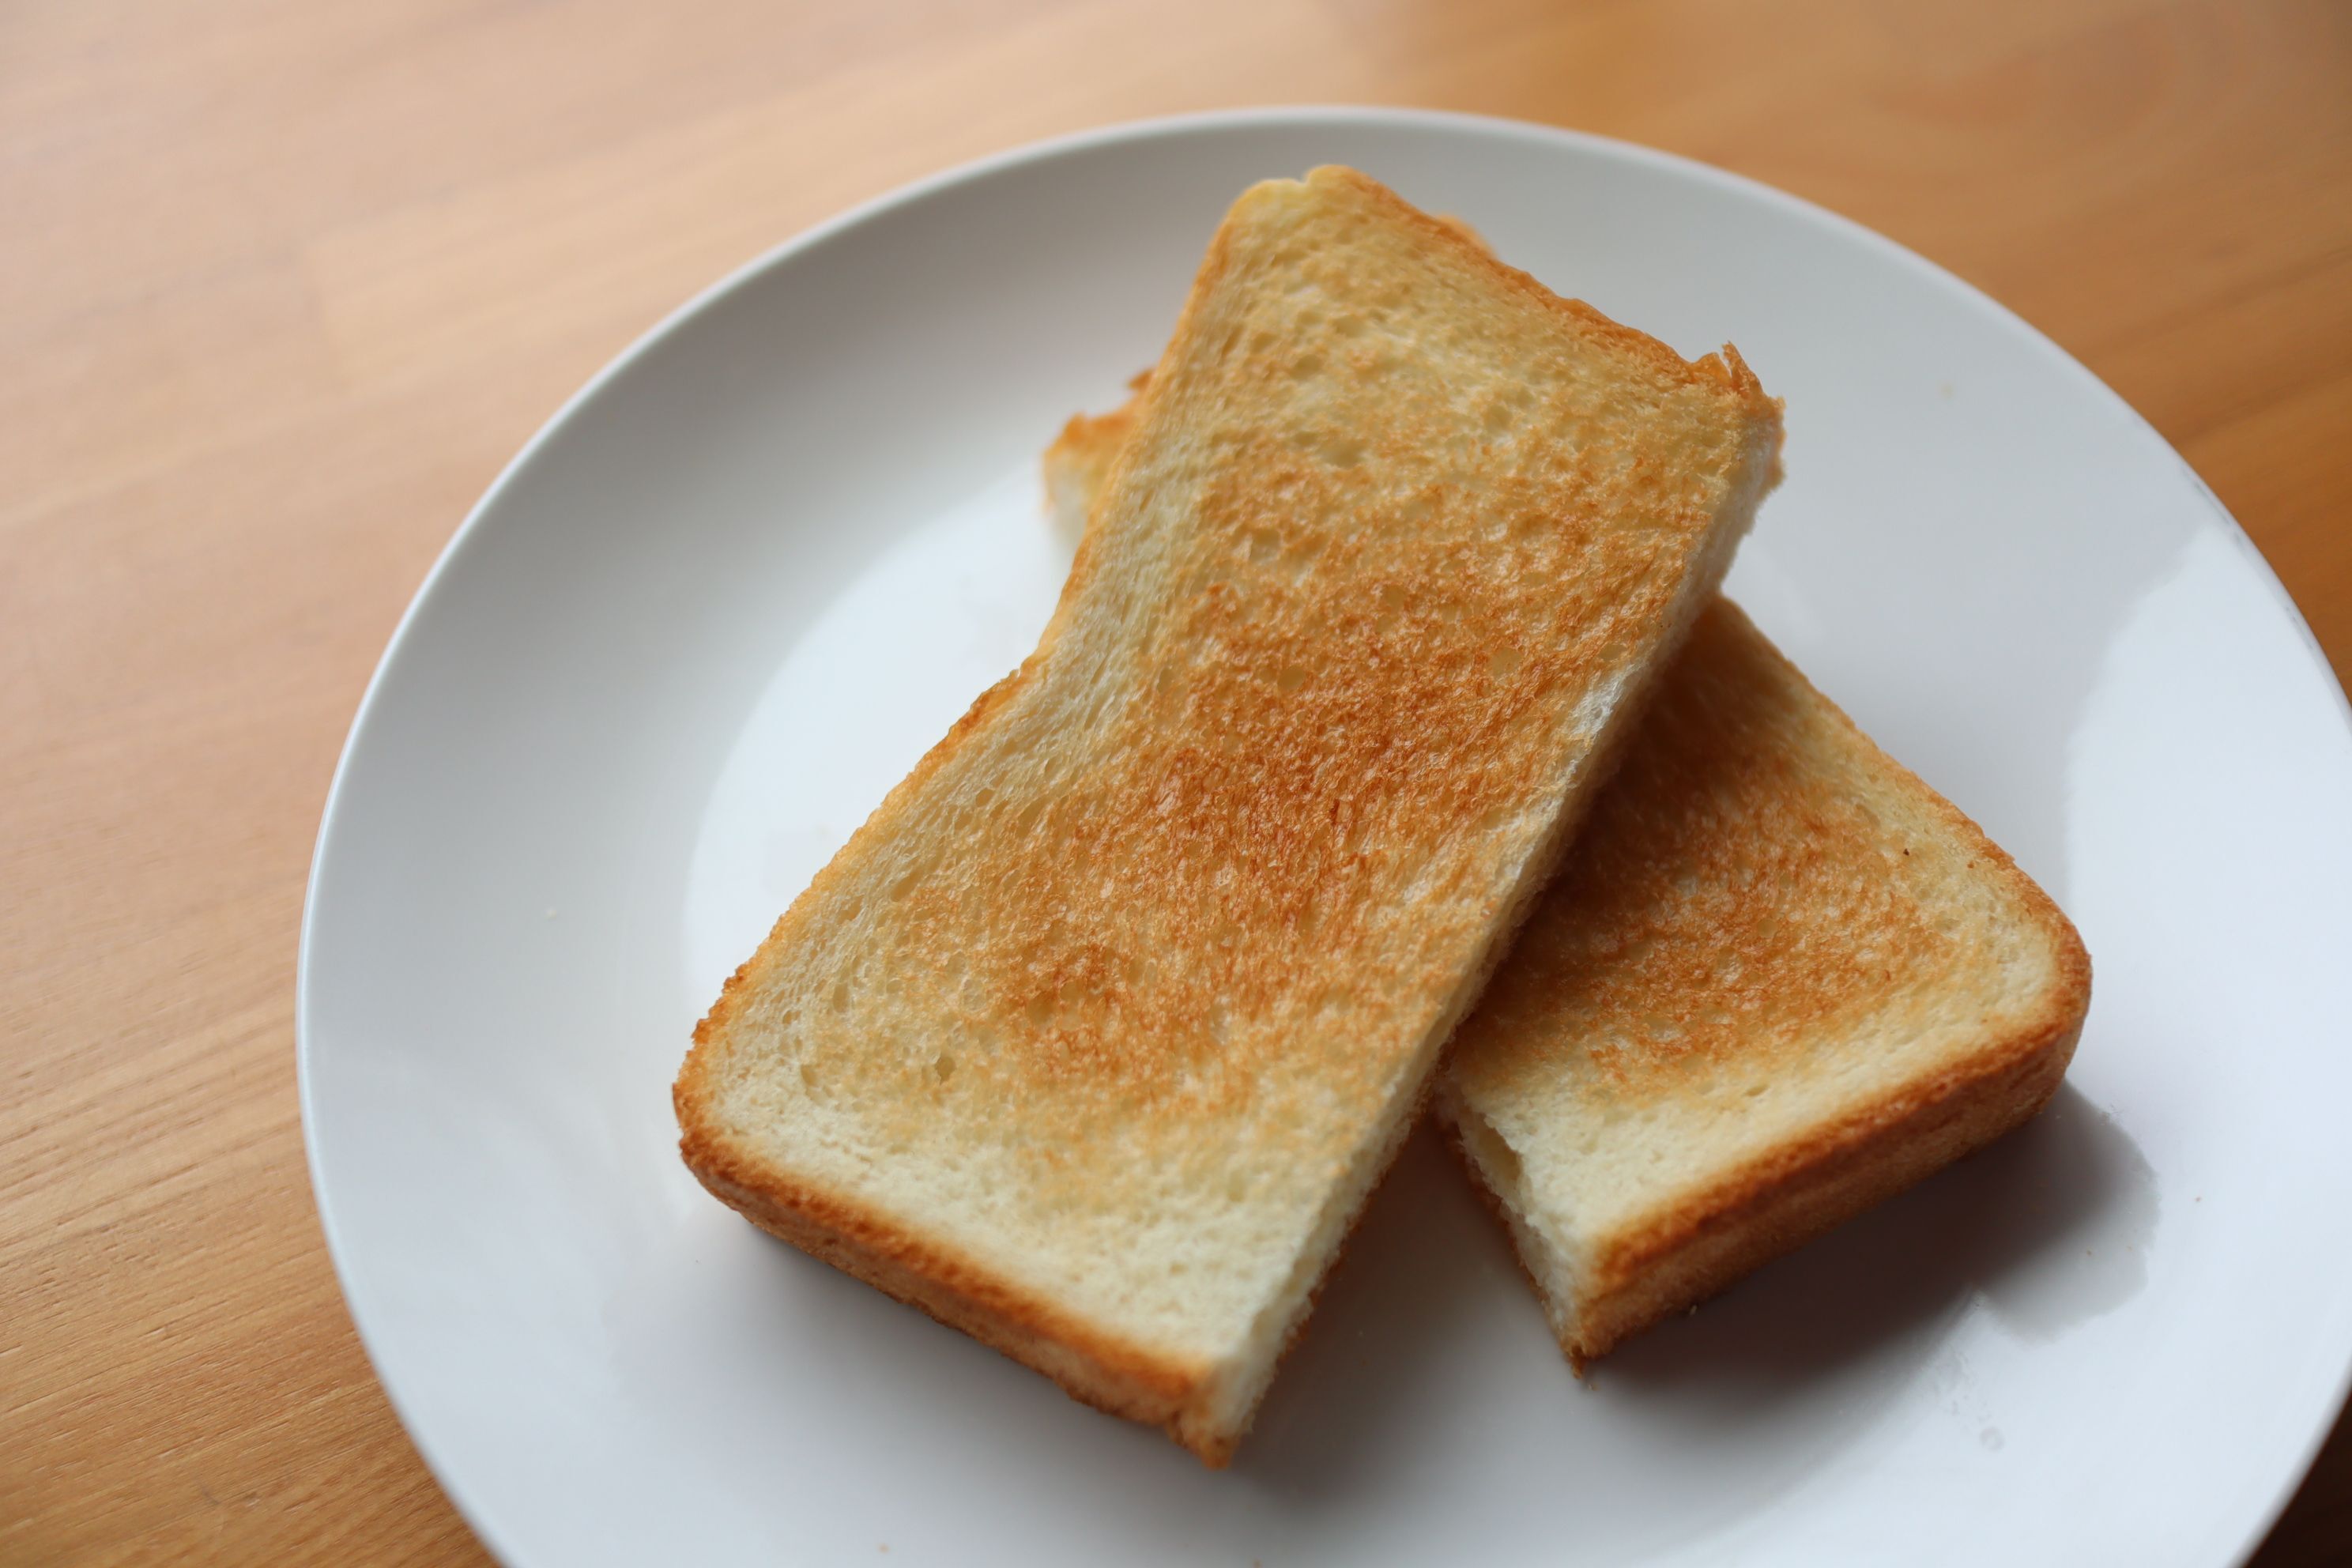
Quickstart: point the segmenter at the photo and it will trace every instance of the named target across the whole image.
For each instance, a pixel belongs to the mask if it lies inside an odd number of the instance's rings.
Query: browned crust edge
[[[744,1158],[705,1125],[683,1079],[673,1093],[682,1128],[681,1154],[707,1190],[768,1233],[1051,1378],[1075,1399],[1114,1415],[1159,1427],[1213,1468],[1227,1463],[1240,1435],[1213,1429],[1206,1407],[1213,1391],[1208,1368],[1169,1358],[1108,1336],[1004,1280],[1000,1274],[849,1199],[800,1184]]]
[[[1979,1077],[1959,1070],[1915,1086],[1741,1171],[1634,1236],[1608,1267],[1614,1283],[1562,1313],[1519,1248],[1501,1198],[1486,1182],[1450,1121],[1446,1130],[1459,1163],[1504,1231],[1527,1280],[1570,1326],[1560,1337],[1561,1348],[1577,1372],[1641,1331],[1720,1293],[1754,1269],[1793,1250],[2021,1125],[2044,1107],[2062,1081],[2080,1030],[2080,1019]]]
[[[2013,1130],[2042,1110],[2062,1081],[2080,1033],[2080,1016],[2068,1023],[2053,1023],[2015,1053],[1987,1052],[1979,1067],[1948,1071],[1830,1125],[1803,1144],[1778,1152],[1628,1237],[1604,1266],[1607,1283],[1581,1306],[1568,1354],[1580,1367],[1644,1327],[1713,1296],[1762,1264],[1797,1247]]]
[[[1618,321],[1582,300],[1559,295],[1531,275],[1496,258],[1475,228],[1458,218],[1426,214],[1370,176],[1343,165],[1321,165],[1307,172],[1307,183],[1344,186],[1358,191],[1456,255],[1474,258],[1478,267],[1513,291],[1548,310],[1568,315],[1616,347],[1649,363],[1654,369],[1676,380],[1701,382],[1730,394],[1751,408],[1751,415],[1780,414],[1783,402],[1765,395],[1759,380],[1732,345],[1689,362],[1659,339]]]
[[[682,1129],[681,1155],[704,1188],[763,1231],[1054,1380],[1072,1398],[1106,1413],[1158,1427],[1213,1468],[1225,1468],[1249,1428],[1264,1393],[1291,1354],[1329,1282],[1343,1262],[1368,1211],[1433,1098],[1432,1073],[1364,1194],[1288,1325],[1260,1393],[1237,1427],[1216,1427],[1206,1408],[1212,1391],[1206,1370],[1163,1358],[1101,1334],[941,1244],[915,1235],[861,1205],[787,1181],[740,1158],[706,1125],[682,1079],[672,1093]]]

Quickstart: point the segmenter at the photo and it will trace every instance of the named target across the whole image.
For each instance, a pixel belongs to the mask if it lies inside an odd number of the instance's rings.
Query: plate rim
[[[1768,183],[1693,158],[1607,134],[1507,117],[1447,110],[1345,102],[1262,105],[1184,112],[1114,122],[1020,143],[949,165],[858,202],[779,241],[730,269],[658,318],[567,396],[504,465],[455,528],[404,608],[353,710],[323,802],[305,883],[298,942],[295,1016],[298,1100],[309,1184],[336,1283],[369,1366],[411,1446],[461,1519],[493,1556],[509,1563],[526,1560],[461,1479],[436,1454],[386,1361],[377,1308],[362,1304],[327,1183],[316,1099],[313,963],[320,887],[355,752],[388,680],[430,601],[502,499],[537,465],[544,449],[591,405],[688,327],[794,258],[845,232],[952,189],[1012,170],[1131,142],[1181,139],[1203,132],[1351,125],[1462,132],[1562,146],[1704,184],[1822,225],[1912,271],[2012,332],[2126,416],[2139,437],[2170,458],[2283,612],[2335,700],[2335,719],[2352,738],[2352,700],[2299,606],[2255,542],[2184,456],[2131,403],[2041,328],[1957,273],[1856,219]],[[2302,1486],[2352,1396],[2352,1339],[2338,1348],[2332,1395],[2264,1504],[2246,1517],[2247,1533],[2225,1562],[2242,1565],[2261,1548]]]

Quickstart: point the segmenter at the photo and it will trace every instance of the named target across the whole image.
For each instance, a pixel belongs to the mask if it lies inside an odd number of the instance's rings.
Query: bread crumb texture
[[[945,1258],[1010,1300],[1040,1302],[1243,1409],[1417,1101],[1436,1054],[1596,775],[1601,745],[1717,577],[1771,470],[1779,413],[1734,358],[1690,363],[1508,270],[1359,174],[1326,171],[1252,189],[1217,235],[1169,353],[1139,404],[1049,631],[1024,667],[982,699],[797,900],[704,1022],[677,1089],[689,1163],[789,1205],[816,1193],[852,1205],[920,1272]]]

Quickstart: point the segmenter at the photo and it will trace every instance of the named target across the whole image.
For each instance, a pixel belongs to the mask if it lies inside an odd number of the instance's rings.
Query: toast
[[[1161,1427],[1213,1465],[1227,1459],[1359,1209],[1424,1103],[1439,1052],[1559,858],[1639,703],[1712,592],[1776,467],[1780,411],[1733,353],[1693,362],[1532,282],[1359,174],[1329,168],[1244,193],[1220,227],[1095,506],[1095,520],[1036,653],[974,705],[800,895],[703,1020],[674,1090],[685,1160],[709,1190],[768,1230],[1048,1374],[1082,1401]]]
[[[2023,1121],[2047,1102],[2064,1073],[2089,1003],[2089,960],[2066,917],[1969,819],[1874,745],[1727,602],[1718,599],[1676,659],[1562,869],[1455,1039],[1438,1085],[1436,1113],[1507,1228],[1570,1362],[1584,1362]],[[1091,499],[1137,417],[1134,405],[1072,419],[1045,458],[1049,507],[1073,546],[1085,530]]]

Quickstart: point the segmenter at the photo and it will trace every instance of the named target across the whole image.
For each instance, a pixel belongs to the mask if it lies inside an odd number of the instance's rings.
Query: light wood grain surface
[[[1717,163],[1819,200],[1926,253],[2022,312],[2120,390],[2179,447],[2254,536],[2344,676],[2352,649],[2352,9],[2334,0],[1793,0],[1554,5],[1526,0],[1219,0],[1162,11],[1076,0],[945,0],[869,7],[588,1],[16,0],[0,7],[0,1562],[478,1562],[481,1553],[400,1430],[361,1352],[325,1257],[304,1171],[291,1025],[297,926],[314,827],[346,724],[384,639],[437,549],[499,468],[567,393],[665,310],[730,267],[844,205],[950,163],[1038,136],[1145,114],[1257,102],[1347,100],[1462,108],[1599,130]],[[2352,1560],[2352,1442],[2341,1429],[2260,1561],[2272,1566]]]

